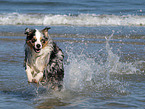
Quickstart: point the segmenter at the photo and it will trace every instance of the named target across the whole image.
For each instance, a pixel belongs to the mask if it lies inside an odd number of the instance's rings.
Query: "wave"
[[[145,24],[145,16],[131,15],[124,15],[120,16],[114,15],[104,15],[88,14],[70,15],[62,15],[44,14],[27,14],[13,13],[9,13],[5,14],[4,13],[0,14],[0,25],[46,25],[44,26],[50,25],[54,25],[77,26],[144,26]]]

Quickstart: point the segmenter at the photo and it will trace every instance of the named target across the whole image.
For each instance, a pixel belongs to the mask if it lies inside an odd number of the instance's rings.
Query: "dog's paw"
[[[37,83],[39,82],[35,79],[32,79],[32,83]]]
[[[43,72],[38,73],[33,79],[32,78],[33,83],[39,83],[39,81],[41,81],[43,77]]]
[[[33,79],[29,79],[28,82],[28,83],[32,83],[33,81]]]

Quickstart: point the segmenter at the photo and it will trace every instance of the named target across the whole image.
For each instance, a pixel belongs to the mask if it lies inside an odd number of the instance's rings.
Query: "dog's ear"
[[[31,30],[28,28],[26,28],[25,31],[24,35],[25,34],[29,35],[27,34],[29,34]]]
[[[27,38],[25,39],[30,40],[33,38],[34,34],[36,31],[37,30],[33,29],[26,28],[25,31],[24,35],[25,33],[27,36]]]
[[[35,32],[37,30],[33,29],[26,28],[25,31],[24,35],[25,34],[29,35]]]
[[[45,27],[42,31],[42,32],[46,38],[47,36],[48,38],[48,30],[52,28],[49,27]]]

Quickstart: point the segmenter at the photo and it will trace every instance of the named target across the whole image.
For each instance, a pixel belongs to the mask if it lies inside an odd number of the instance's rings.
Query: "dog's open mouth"
[[[41,49],[34,49],[36,53],[39,53]]]

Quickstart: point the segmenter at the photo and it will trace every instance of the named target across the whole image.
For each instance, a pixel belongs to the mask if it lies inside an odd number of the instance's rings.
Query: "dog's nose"
[[[37,48],[41,48],[39,47],[42,45],[38,44],[36,46]]]

